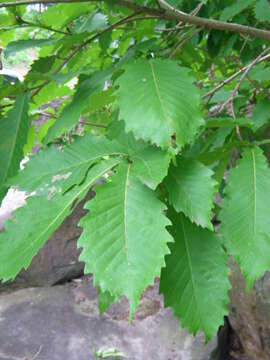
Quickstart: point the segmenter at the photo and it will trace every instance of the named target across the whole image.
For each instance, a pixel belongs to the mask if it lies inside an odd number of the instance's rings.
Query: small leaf
[[[20,51],[24,51],[30,48],[34,48],[38,47],[39,48],[45,46],[49,46],[54,44],[60,40],[58,39],[32,39],[30,40],[20,40],[12,42],[10,42],[7,46],[5,50],[5,56],[9,56],[14,55],[18,52]]]
[[[98,304],[100,315],[102,315],[109,309],[110,305],[118,301],[115,297],[111,295],[109,291],[102,292],[102,291],[99,287],[98,290]]]
[[[109,138],[114,139],[120,143],[128,154],[133,164],[133,169],[139,179],[146,185],[152,189],[155,189],[161,182],[167,174],[170,161],[170,155],[168,152],[164,151],[157,147],[144,142],[141,140],[136,141],[132,133],[126,134],[124,130],[124,125],[123,121],[113,121],[109,127],[107,133]]]
[[[182,326],[188,328],[189,331],[195,335],[198,331],[204,331],[207,342],[224,322],[224,317],[227,313],[226,304],[229,302],[228,293],[230,286],[227,276],[228,269],[227,264],[227,257],[221,246],[218,236],[208,230],[200,228],[193,224],[183,215],[171,210],[169,216],[172,222],[173,226],[169,228],[171,233],[175,239],[175,243],[169,245],[171,251],[171,255],[166,256],[166,267],[162,271],[160,286],[160,292],[164,294],[165,307],[169,306],[173,308],[174,313],[180,320]]]
[[[222,12],[219,20],[226,21],[233,18],[233,17],[237,15],[247,8],[255,3],[255,0],[236,0],[238,1],[234,1],[233,4],[225,8]]]
[[[262,22],[270,22],[270,5],[268,1],[266,0],[257,0],[254,8],[256,19]]]
[[[97,13],[93,15],[92,14],[84,15],[79,19],[78,18],[75,28],[75,33],[90,32],[88,33],[99,30],[105,27],[106,26],[108,21],[106,16],[100,13]]]
[[[213,178],[214,172],[196,160],[188,159],[180,159],[177,164],[177,166],[170,166],[169,174],[165,181],[165,184],[169,194],[169,201],[178,212],[182,211],[193,222],[203,227],[207,227],[208,229],[213,230],[213,226],[211,222],[211,211],[214,205],[213,203],[214,191],[215,193],[217,183]]]
[[[0,195],[0,204],[6,192],[6,188],[5,184],[9,178],[15,175],[19,169],[20,163],[24,156],[24,146],[27,142],[28,131],[29,127],[28,110],[28,105],[29,95],[24,93],[18,96],[12,109],[8,113],[6,118],[0,120]]]
[[[92,95],[100,91],[104,88],[106,78],[111,74],[112,69],[108,69],[99,71],[87,78],[80,82],[77,90],[73,98],[71,103],[65,107],[60,116],[55,123],[49,130],[44,140],[45,144],[50,142],[61,135],[66,131],[71,130],[75,125],[79,119],[82,112],[89,104]]]
[[[247,119],[252,123],[251,124],[255,131],[259,129],[261,127],[267,124],[270,118],[270,101],[268,100],[262,99],[264,100],[257,101],[259,102],[255,105],[252,116],[250,119]]]

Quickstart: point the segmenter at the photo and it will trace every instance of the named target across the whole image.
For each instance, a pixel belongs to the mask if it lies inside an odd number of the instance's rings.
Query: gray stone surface
[[[120,305],[112,305],[110,310],[101,317],[98,313],[96,292],[90,279],[85,278],[65,285],[45,288],[25,289],[0,294],[0,360],[33,360],[93,360],[92,349],[107,349],[111,347],[123,352],[129,360],[208,360],[210,354],[216,345],[216,337],[206,346],[204,342],[204,338],[201,334],[193,337],[180,327],[178,322],[168,309],[163,309],[162,299],[157,293],[157,286],[149,288],[142,297],[139,308],[131,324],[128,323],[128,302],[122,298]]]
[[[231,264],[232,274],[231,278],[232,290],[230,293],[231,301],[229,318],[231,326],[239,338],[244,351],[248,359],[249,360],[270,360],[270,272],[266,272],[266,274],[254,284],[253,288],[247,293],[245,287],[245,281],[239,269],[235,264]]]

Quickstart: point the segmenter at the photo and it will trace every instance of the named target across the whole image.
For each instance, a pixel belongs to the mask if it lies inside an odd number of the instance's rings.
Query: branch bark
[[[191,24],[198,27],[238,33],[244,35],[249,35],[250,37],[259,38],[270,41],[270,31],[260,29],[234,23],[230,23],[217,20],[204,18],[185,13],[176,9],[171,6],[164,0],[159,0],[159,3],[164,6],[164,10],[159,10],[139,5],[127,0],[115,0],[115,4],[122,7],[128,8],[135,11],[139,11],[145,14],[156,16],[163,19],[180,21],[184,23]],[[106,0],[17,0],[13,1],[0,3],[0,8],[18,6],[23,5],[57,3],[71,3],[94,2],[106,2]]]

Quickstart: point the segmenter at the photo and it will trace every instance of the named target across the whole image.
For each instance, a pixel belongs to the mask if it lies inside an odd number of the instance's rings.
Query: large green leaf
[[[18,96],[13,107],[4,119],[0,119],[0,204],[6,192],[6,188],[5,184],[10,177],[15,175],[19,169],[20,162],[23,158],[24,154],[23,148],[27,141],[29,125],[28,114],[28,94],[22,94]]]
[[[154,281],[155,277],[160,275],[161,268],[164,264],[164,257],[168,252],[167,242],[172,241],[165,228],[170,223],[163,214],[165,207],[157,198],[153,191],[140,182],[132,168],[132,163],[123,163],[119,167],[117,172],[109,183],[96,188],[96,198],[86,204],[86,208],[92,210],[80,221],[80,225],[84,230],[78,242],[78,246],[83,248],[80,259],[85,262],[85,272],[94,274],[94,282],[104,291],[109,291],[115,298],[125,294],[130,299],[130,316],[133,314],[143,290]]]
[[[87,193],[89,188],[93,184],[110,169],[118,163],[118,160],[112,160],[107,162],[102,162],[91,169],[86,179],[82,185],[73,187],[72,190],[64,194],[57,194],[50,199],[45,196],[38,196],[30,197],[27,201],[27,205],[18,209],[10,220],[5,223],[5,231],[0,234],[0,279],[5,281],[14,279],[21,269],[28,267],[32,259],[47,240],[63,221],[71,212],[74,206],[76,200],[81,201]]]
[[[105,156],[127,155],[123,147],[114,141],[110,141],[102,136],[97,136],[89,134],[82,137],[78,137],[73,144],[67,146],[62,150],[56,149],[53,145],[44,150],[42,150],[27,163],[24,170],[17,175],[14,179],[11,179],[11,184],[30,193],[34,191],[40,191],[48,190],[51,185],[57,186],[57,179],[62,181],[61,186],[65,181],[65,189],[70,184],[78,183],[84,178],[85,174],[91,165]]]
[[[190,332],[195,334],[199,331],[204,331],[207,341],[218,330],[219,326],[223,324],[224,317],[227,313],[226,305],[229,301],[227,293],[230,287],[229,281],[227,277],[227,257],[221,246],[218,236],[208,230],[200,228],[193,224],[182,214],[178,214],[173,210],[171,210],[169,216],[173,224],[170,231],[176,241],[169,245],[171,251],[171,255],[166,256],[166,267],[162,271],[160,286],[160,290],[164,295],[165,306],[171,306],[176,316],[180,319],[182,326],[187,327]]]
[[[221,221],[220,231],[223,236],[225,245],[229,252],[235,259],[239,265],[247,281],[248,289],[252,286],[254,280],[263,275],[266,270],[270,269],[270,224],[269,220],[270,188],[270,171],[268,167],[267,162],[260,148],[257,147],[244,150],[242,159],[238,161],[237,166],[231,170],[227,185],[225,189],[225,199],[223,203],[223,208],[219,217]]]
[[[217,183],[212,177],[214,172],[201,163],[198,160],[188,159],[180,159],[177,164],[177,166],[170,166],[169,174],[165,182],[169,195],[169,201],[178,212],[182,211],[192,222],[212,230],[213,228],[211,221],[211,211],[213,207],[213,198]]]
[[[156,144],[164,148],[169,147],[171,143],[171,137],[176,133],[176,142],[180,148],[191,141],[196,134],[198,129],[203,123],[199,108],[200,98],[199,91],[193,84],[193,78],[188,75],[188,70],[180,67],[173,61],[156,59],[151,61],[143,60],[139,60],[129,64],[124,67],[125,71],[118,81],[120,87],[117,94],[120,108],[120,117],[126,122],[126,131],[133,131],[136,138],[141,138]]]

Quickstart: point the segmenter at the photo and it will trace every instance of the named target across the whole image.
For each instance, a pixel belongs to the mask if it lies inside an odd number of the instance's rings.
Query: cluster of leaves
[[[27,204],[16,211],[0,235],[0,280],[5,281],[14,279],[21,269],[29,266],[33,258],[63,221],[86,195],[90,188],[95,187],[96,197],[84,206],[90,210],[79,222],[83,230],[77,246],[82,249],[80,260],[85,263],[85,273],[93,273],[98,292],[101,312],[123,295],[129,299],[131,319],[143,290],[160,276],[160,292],[164,295],[165,305],[170,306],[183,325],[191,332],[204,331],[207,341],[223,322],[229,300],[228,257],[233,256],[246,278],[247,288],[270,267],[270,224],[268,220],[270,173],[268,165],[268,123],[270,116],[269,86],[270,78],[269,55],[265,40],[209,28],[196,28],[191,24],[180,23],[170,16],[158,1],[96,1],[56,4],[37,10],[24,5],[0,7],[0,36],[6,57],[34,47],[38,54],[23,82],[8,83],[4,76],[0,77],[0,203],[11,186],[28,193]],[[169,0],[168,4],[193,15],[199,11],[199,16],[233,22],[268,30],[270,7],[268,1],[183,1]],[[21,172],[20,163],[27,154],[30,159]],[[33,156],[33,149],[37,144],[41,149]]]

